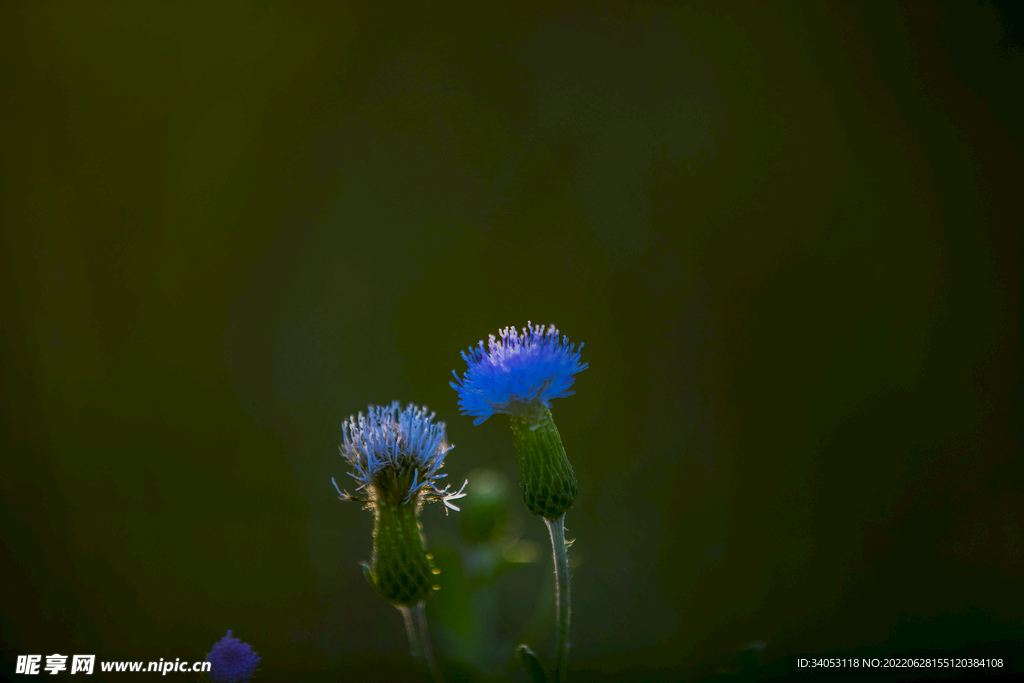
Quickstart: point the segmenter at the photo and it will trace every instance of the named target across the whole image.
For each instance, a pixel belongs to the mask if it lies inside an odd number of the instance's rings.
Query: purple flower
[[[215,644],[207,656],[206,661],[212,663],[208,678],[215,683],[248,683],[251,679],[261,658],[253,650],[250,645],[232,637],[232,631],[228,630],[226,636]]]

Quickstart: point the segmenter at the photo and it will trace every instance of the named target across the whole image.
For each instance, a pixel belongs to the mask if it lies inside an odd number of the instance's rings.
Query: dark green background
[[[358,563],[370,556],[371,515],[337,501],[328,478],[348,479],[337,451],[341,419],[373,402],[414,401],[436,408],[456,446],[446,466],[454,481],[489,467],[518,482],[507,420],[472,427],[447,384],[461,350],[503,326],[553,322],[584,348],[588,369],[554,411],[581,488],[567,521],[576,559],[571,674],[575,680],[673,680],[731,670],[747,642],[764,640],[764,674],[795,673],[795,656],[926,650],[1007,656],[1024,641],[1020,355],[1023,55],[1018,30],[992,4],[739,4],[716,8],[655,5],[549,9],[525,3],[347,8],[337,3],[41,3],[0,5],[3,400],[3,644],[9,675],[17,653],[95,653],[102,659],[200,658],[229,627],[263,654],[261,680],[416,679],[398,616],[364,584]],[[543,561],[505,574],[497,604],[511,646],[551,577]],[[424,511],[428,540],[455,542],[459,518]],[[526,518],[526,537],[545,544],[543,524]]]

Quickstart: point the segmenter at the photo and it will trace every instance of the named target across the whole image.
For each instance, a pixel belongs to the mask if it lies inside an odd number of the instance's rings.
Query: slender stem
[[[551,537],[555,567],[556,589],[556,607],[558,634],[555,667],[554,671],[556,683],[561,683],[565,682],[570,618],[570,582],[564,532],[564,513],[555,520],[544,518]]]
[[[422,651],[420,645],[419,638],[416,630],[411,608],[407,606],[395,606],[401,613],[403,617],[410,646],[410,655],[419,662],[422,658]]]
[[[425,613],[425,602],[421,600],[414,608],[418,619],[424,660],[432,678],[435,683],[443,683],[443,679],[439,672],[430,641],[428,626]]]

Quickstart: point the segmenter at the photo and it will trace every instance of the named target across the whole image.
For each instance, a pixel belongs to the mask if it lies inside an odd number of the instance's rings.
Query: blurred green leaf
[[[530,679],[531,683],[547,683],[547,676],[544,668],[536,655],[528,645],[519,645],[517,650],[520,660],[525,668]]]

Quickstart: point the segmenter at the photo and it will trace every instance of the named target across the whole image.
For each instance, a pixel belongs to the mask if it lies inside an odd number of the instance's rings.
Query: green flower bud
[[[425,541],[417,513],[418,502],[403,503],[378,499],[375,503],[374,553],[370,573],[372,585],[385,600],[397,606],[414,605],[425,599],[430,593],[434,584],[434,569],[425,548]]]
[[[511,424],[515,445],[518,452],[521,484],[524,500],[531,513],[553,520],[561,517],[574,502],[578,492],[577,479],[565,453],[558,430],[553,420],[550,409],[542,404],[535,404],[520,413],[511,416]]]

